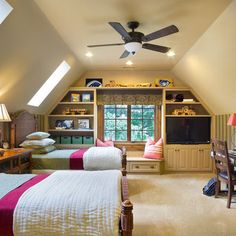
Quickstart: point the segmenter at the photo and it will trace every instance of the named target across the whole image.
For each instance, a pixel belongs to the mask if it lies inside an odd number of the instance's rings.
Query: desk
[[[30,173],[32,168],[32,150],[28,149],[18,148],[14,148],[16,149],[6,149],[3,156],[0,156],[0,173],[7,173],[11,174],[16,173]]]

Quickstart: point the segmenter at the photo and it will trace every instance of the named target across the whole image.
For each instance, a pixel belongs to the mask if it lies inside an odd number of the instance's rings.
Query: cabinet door
[[[210,148],[205,147],[203,148],[199,148],[199,166],[200,170],[205,171],[211,171],[212,169],[212,160],[210,156]]]
[[[165,165],[165,169],[168,170],[176,170],[177,166],[176,167],[176,162],[177,164],[175,155],[176,151],[174,150],[177,150],[173,147],[169,147],[165,149],[167,150],[166,151],[165,160],[166,158]]]
[[[184,171],[185,171],[189,169],[189,164],[190,164],[189,162],[190,158],[188,152],[188,148],[180,148],[176,149],[176,154],[177,166],[177,170]]]

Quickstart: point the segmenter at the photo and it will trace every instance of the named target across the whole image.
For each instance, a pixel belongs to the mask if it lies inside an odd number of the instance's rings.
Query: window
[[[104,139],[107,140],[111,138],[116,141],[124,141],[139,142],[145,141],[148,137],[152,137],[154,140],[155,134],[155,117],[156,109],[154,105],[104,105]]]
[[[41,87],[28,103],[28,105],[34,106],[37,107],[42,103],[49,94],[56,86],[70,69],[70,65],[65,61],[63,61],[56,69],[43,85]]]
[[[0,24],[2,23],[11,12],[13,9],[11,5],[7,2],[4,0],[0,0]]]

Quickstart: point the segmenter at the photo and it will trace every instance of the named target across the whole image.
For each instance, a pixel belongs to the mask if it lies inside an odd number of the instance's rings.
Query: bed
[[[126,150],[124,147],[119,150],[115,147],[111,148],[106,148],[92,147],[88,149],[81,149],[77,150],[73,149],[56,150],[52,152],[45,154],[32,154],[32,168],[34,173],[51,172],[56,170],[79,169],[94,170],[99,169],[126,169]],[[37,120],[34,115],[27,112],[27,111],[19,112],[13,117],[11,127],[11,147],[18,147],[20,143],[22,143],[27,135],[37,130]],[[96,161],[92,161],[88,157],[89,153]],[[100,153],[100,156],[91,154],[98,153]],[[98,166],[94,166],[94,163],[98,163]],[[118,163],[117,158],[121,161]],[[90,160],[89,164],[86,160]],[[83,164],[87,162],[87,166]],[[111,161],[109,164],[109,159]],[[112,168],[112,164],[114,167]]]
[[[119,235],[128,236],[132,235],[133,223],[132,204],[129,200],[128,193],[128,184],[126,176],[122,176],[120,170],[106,170],[104,171],[57,171],[52,174],[31,175],[27,174],[23,175],[18,175],[0,174],[0,214],[0,223],[1,235],[7,236],[30,235],[99,235],[105,236],[108,235]],[[2,192],[5,186],[5,193]]]

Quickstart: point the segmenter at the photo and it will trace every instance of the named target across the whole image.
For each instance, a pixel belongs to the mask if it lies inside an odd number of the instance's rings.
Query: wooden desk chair
[[[216,174],[217,182],[215,190],[215,196],[216,198],[219,194],[221,188],[221,182],[222,182],[226,183],[228,187],[228,191],[227,208],[230,208],[233,190],[234,190],[234,185],[236,185],[236,172],[234,172],[234,168],[228,154],[227,143],[226,141],[212,140],[212,157],[214,158],[216,170]]]

